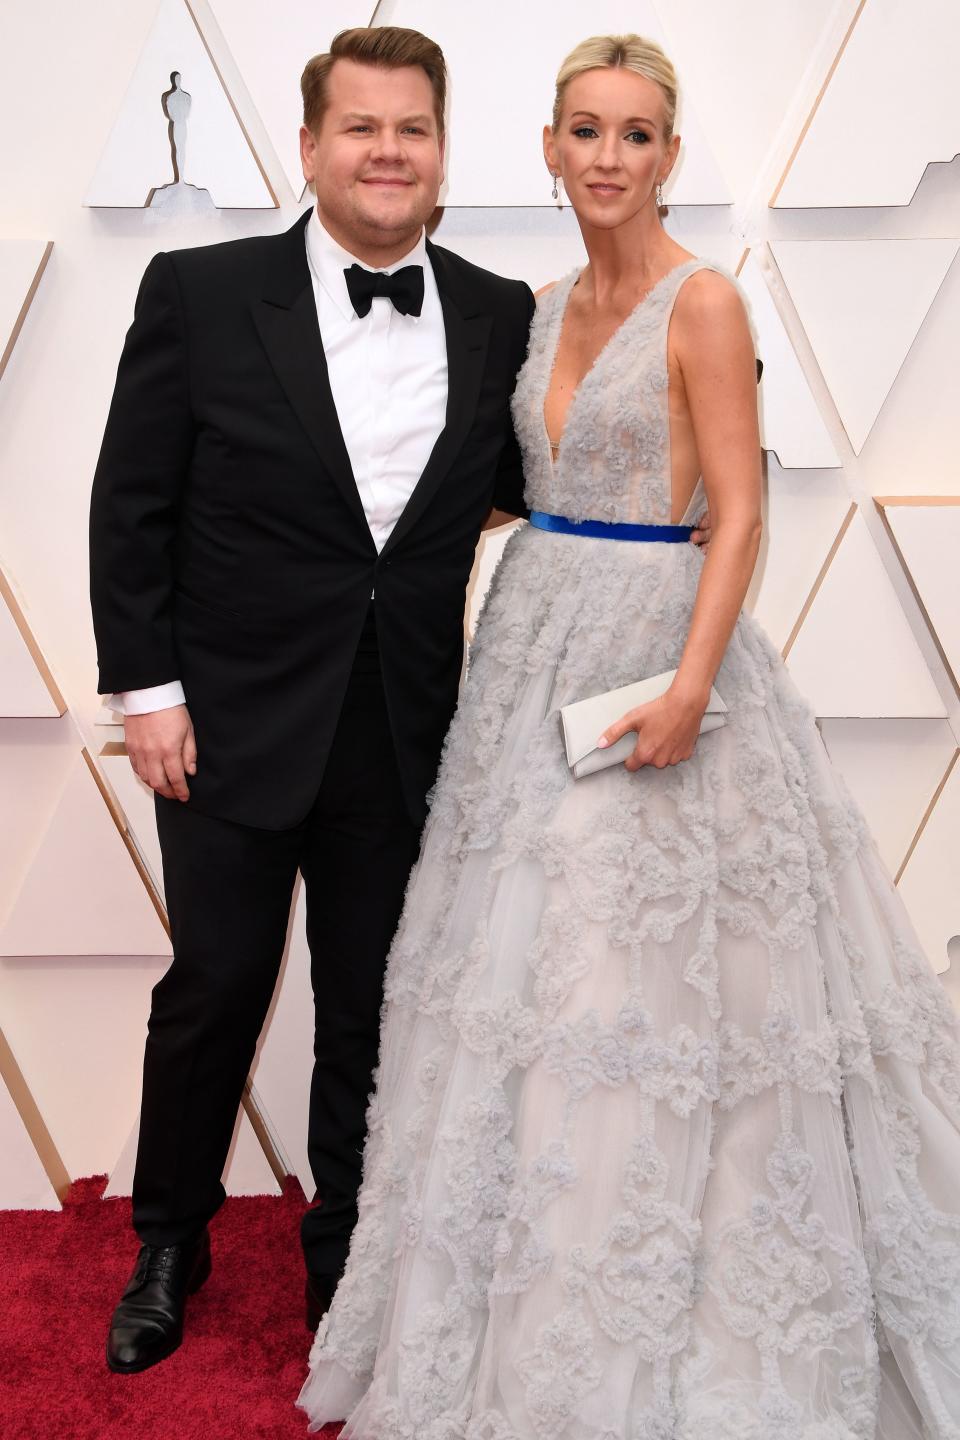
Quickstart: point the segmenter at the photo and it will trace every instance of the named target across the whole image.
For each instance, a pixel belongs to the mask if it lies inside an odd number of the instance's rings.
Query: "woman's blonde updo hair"
[[[558,74],[552,124],[555,132],[559,124],[565,92],[570,81],[578,75],[599,68],[625,68],[656,83],[664,94],[664,142],[668,143],[673,136],[678,96],[678,80],[673,65],[664,52],[655,42],[635,34],[593,36],[579,43],[563,62]]]

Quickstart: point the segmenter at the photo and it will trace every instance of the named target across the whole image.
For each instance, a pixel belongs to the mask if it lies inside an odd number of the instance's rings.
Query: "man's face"
[[[329,232],[352,253],[393,250],[413,241],[436,207],[443,174],[443,144],[435,118],[433,89],[426,73],[419,65],[390,70],[339,58],[328,76],[328,104],[317,133],[301,128],[301,152],[305,179],[314,183],[320,214]]]

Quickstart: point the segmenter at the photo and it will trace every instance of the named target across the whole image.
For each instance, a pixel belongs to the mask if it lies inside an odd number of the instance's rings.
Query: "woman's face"
[[[551,172],[559,171],[568,197],[580,221],[597,228],[613,229],[646,210],[654,214],[656,185],[670,174],[679,146],[679,136],[664,143],[664,95],[658,84],[623,67],[593,69],[574,77],[567,85],[557,130],[544,129],[545,158]]]

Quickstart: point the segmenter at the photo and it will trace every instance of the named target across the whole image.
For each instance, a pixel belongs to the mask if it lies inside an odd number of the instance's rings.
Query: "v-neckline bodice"
[[[559,466],[565,436],[569,427],[571,414],[584,386],[595,373],[613,344],[669,279],[688,267],[703,264],[699,257],[692,257],[666,271],[645,293],[608,337],[573,389],[565,412],[563,428],[555,447],[551,439],[546,420],[546,405],[555,372],[564,323],[572,291],[582,276],[586,267],[572,271],[558,284],[554,312],[550,317],[552,329],[548,347],[546,378],[540,409],[541,424],[551,473]]]

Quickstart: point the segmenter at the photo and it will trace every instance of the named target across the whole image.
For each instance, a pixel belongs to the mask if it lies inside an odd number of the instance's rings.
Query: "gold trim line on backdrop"
[[[47,241],[46,245],[33,279],[26,293],[19,313],[10,333],[5,347],[0,357],[0,378],[2,376],[13,350],[43,275],[54,245],[54,241]]]
[[[852,18],[835,56],[787,161],[782,174],[768,202],[768,208],[774,206],[787,178],[788,174],[805,139],[827,90],[832,80],[866,4],[866,0],[860,0],[857,9]]]
[[[47,663],[8,581],[0,568],[0,602],[5,603],[44,684],[61,717],[66,713],[68,706]],[[30,718],[42,719],[46,717],[39,716]]]
[[[949,780],[960,753],[960,749],[956,749],[944,774],[929,803],[912,840],[894,878],[894,883],[898,885],[920,840],[928,822]]]
[[[906,558],[899,544],[897,537],[886,513],[887,508],[904,507],[947,507],[960,505],[960,496],[925,496],[921,497],[899,496],[883,496],[874,500],[901,567],[916,601],[945,670],[959,696],[960,682],[945,651]]]
[[[793,627],[781,652],[785,662],[790,651],[825,579],[830,566],[857,511],[857,503],[852,503],[842,523]]]
[[[58,1150],[6,1038],[0,1029],[0,1082],[5,1085],[44,1170],[58,1198],[62,1202],[71,1184],[71,1180]]]

